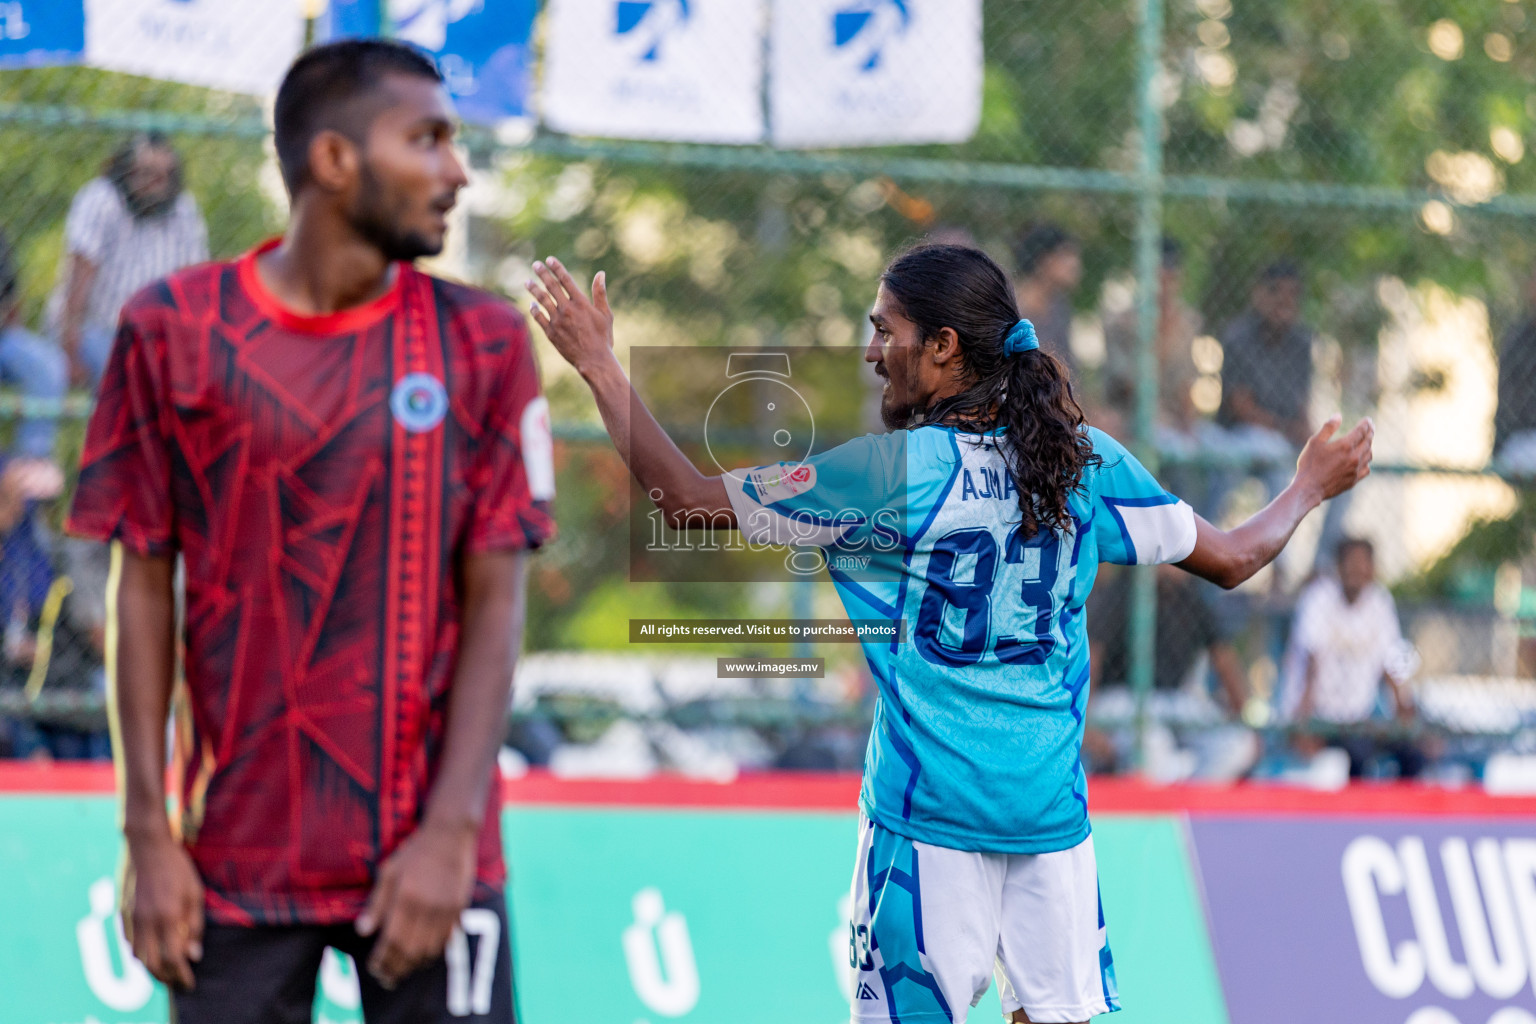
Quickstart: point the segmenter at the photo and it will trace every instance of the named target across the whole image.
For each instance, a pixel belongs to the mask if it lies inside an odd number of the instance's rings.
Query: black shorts
[[[188,992],[172,991],[172,1024],[311,1024],[318,976],[327,946],[350,955],[355,963],[365,1024],[515,1024],[510,933],[505,900],[499,896],[470,905],[451,939],[445,956],[408,976],[393,990],[385,990],[364,967],[376,937],[359,937],[351,925],[238,926],[210,924],[205,928],[203,959],[194,966],[195,988]]]

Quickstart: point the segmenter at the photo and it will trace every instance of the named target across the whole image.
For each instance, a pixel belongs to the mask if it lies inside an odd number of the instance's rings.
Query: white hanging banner
[[[980,119],[983,79],[982,0],[773,0],[770,66],[771,141],[778,147],[803,147],[965,142],[974,134]]]
[[[546,10],[547,38],[541,95],[541,114],[548,127],[572,134],[719,143],[752,143],[762,140],[762,31],[765,9],[762,0],[550,0]]]
[[[224,0],[85,0],[85,60],[90,66],[236,92],[263,95],[274,91],[304,41],[304,18],[298,0],[267,0],[261,3]]]
[[[537,0],[386,0],[393,36],[427,50],[437,61],[460,116],[470,122],[494,125],[529,115],[532,53],[530,38],[537,10]],[[382,0],[332,0],[316,25],[316,41],[378,36],[383,19]]]

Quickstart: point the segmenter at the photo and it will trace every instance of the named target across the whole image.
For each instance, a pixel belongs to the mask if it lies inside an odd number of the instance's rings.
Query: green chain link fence
[[[974,241],[1018,273],[1027,314],[1058,334],[1091,420],[1123,438],[1206,518],[1228,526],[1261,505],[1289,474],[1296,441],[1334,411],[1377,421],[1377,471],[1345,504],[1313,515],[1278,566],[1231,595],[1146,572],[1104,577],[1089,616],[1100,668],[1090,755],[1105,769],[1141,762],[1156,776],[1306,773],[1306,740],[1285,724],[1288,643],[1298,596],[1344,536],[1368,538],[1417,656],[1400,658],[1421,713],[1393,722],[1386,698],[1371,725],[1313,728],[1324,742],[1367,735],[1376,754],[1415,744],[1447,782],[1483,773],[1491,758],[1536,752],[1534,520],[1519,441],[1535,388],[1536,157],[1536,6],[1529,0],[985,0],[983,113],[975,136],[963,145],[812,151],[581,139],[540,130],[465,135],[475,170],[449,267],[520,302],[533,258],[557,253],[580,274],[608,271],[622,344],[859,346],[881,266],[900,246],[924,237]],[[620,721],[640,729],[660,763],[690,763],[684,732],[740,765],[856,763],[870,698],[850,651],[829,652],[829,681],[713,688],[682,661],[649,664],[640,703],[614,696],[636,672],[625,623],[637,606],[653,615],[835,614],[826,592],[782,585],[629,583],[621,543],[632,494],[579,383],[543,350],[559,441],[562,540],[538,558],[530,614],[531,676],[515,717],[532,757],[602,738]],[[63,258],[63,224],[72,198],[127,132],[157,128],[174,138],[217,257],[230,257],[281,229],[284,208],[259,100],[70,66],[0,72],[0,224],[19,257],[22,321],[43,332]],[[1280,372],[1251,351],[1268,338],[1302,354]],[[79,425],[61,431],[59,459],[74,464]],[[1366,756],[1367,770],[1391,773],[1392,758]],[[77,393],[63,410],[76,421],[88,404]],[[10,396],[7,413],[44,408]]]

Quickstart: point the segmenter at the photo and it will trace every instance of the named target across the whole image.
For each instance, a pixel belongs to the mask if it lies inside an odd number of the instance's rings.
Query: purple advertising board
[[[1523,818],[1221,816],[1194,815],[1189,824],[1217,964],[1232,1024],[1293,1024],[1297,1021],[1403,1024],[1536,1024],[1536,822]]]

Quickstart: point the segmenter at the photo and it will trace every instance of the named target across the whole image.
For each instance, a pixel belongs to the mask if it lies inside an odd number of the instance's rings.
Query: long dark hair
[[[882,284],[918,329],[922,341],[934,337],[944,326],[953,329],[960,340],[965,386],[961,392],[937,402],[923,413],[924,422],[944,423],[980,432],[1002,427],[1000,452],[1018,491],[1024,537],[1031,537],[1041,530],[1064,531],[1073,523],[1067,500],[1080,487],[1085,469],[1101,462],[1086,433],[1084,414],[1074,397],[1066,368],[1053,356],[1039,349],[1011,355],[1005,351],[1004,341],[1020,319],[1014,291],[1004,271],[979,249],[956,245],[926,244],[912,248],[893,261],[882,276]]]

